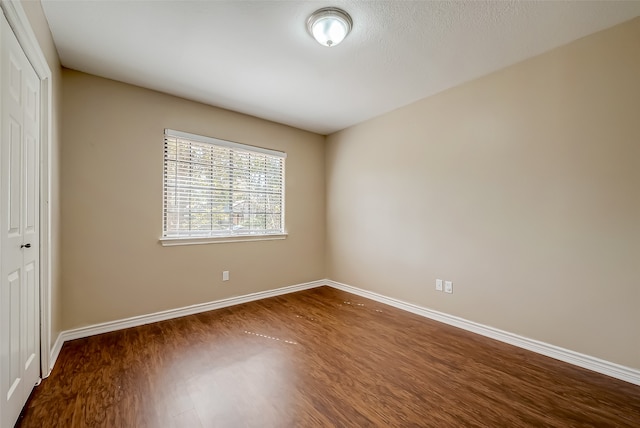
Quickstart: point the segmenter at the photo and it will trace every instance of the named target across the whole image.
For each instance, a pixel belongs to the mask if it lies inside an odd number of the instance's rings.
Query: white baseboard
[[[110,332],[190,315],[227,307],[249,302],[309,289],[325,285],[327,281],[321,280],[311,282],[265,291],[208,302],[134,317],[87,326],[65,331],[60,333],[52,350],[50,360],[52,369],[64,342]]]
[[[276,289],[158,312],[64,331],[60,333],[50,353],[50,367],[53,368],[64,342],[81,338],[199,313],[318,287],[325,285],[407,311],[431,319],[534,352],[640,386],[640,371],[590,356],[477,323],[458,317],[426,308],[331,280],[325,279]]]
[[[56,339],[53,347],[50,352],[49,363],[49,371],[44,378],[48,377],[52,370],[56,362],[61,350],[64,343],[63,334],[65,332],[61,332]]]
[[[454,316],[381,295],[379,294],[330,280],[325,280],[326,284],[334,288],[379,302],[428,318],[484,336],[540,354],[625,381],[640,386],[640,371],[594,357],[521,336]]]

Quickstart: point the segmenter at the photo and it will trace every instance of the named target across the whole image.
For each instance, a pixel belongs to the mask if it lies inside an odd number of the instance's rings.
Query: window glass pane
[[[188,134],[190,138],[165,132],[164,154],[163,237],[208,237],[284,233],[283,213],[284,209],[284,154],[262,149],[251,150],[250,146]]]

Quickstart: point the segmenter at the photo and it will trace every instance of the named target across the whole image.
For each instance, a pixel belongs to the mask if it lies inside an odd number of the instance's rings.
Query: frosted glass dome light
[[[313,13],[307,21],[307,27],[310,34],[323,46],[332,47],[337,45],[342,42],[352,29],[352,18],[344,11],[337,8],[322,8]]]

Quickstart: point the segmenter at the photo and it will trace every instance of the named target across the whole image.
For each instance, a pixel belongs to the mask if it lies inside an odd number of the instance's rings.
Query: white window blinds
[[[166,129],[164,143],[163,238],[190,238],[223,237],[280,234],[284,234],[284,183],[285,153],[177,131]]]

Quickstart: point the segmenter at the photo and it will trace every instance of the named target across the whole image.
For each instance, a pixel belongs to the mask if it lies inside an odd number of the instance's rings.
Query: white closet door
[[[0,39],[0,134],[1,138],[0,165],[0,355],[0,426],[5,427],[13,426],[40,375],[39,275],[39,128],[40,82],[6,20],[2,15]]]

